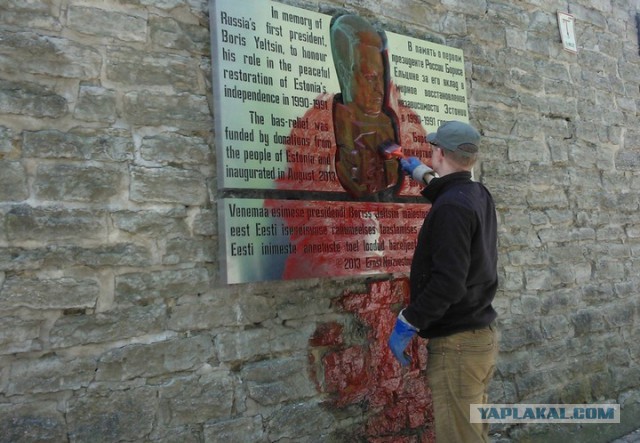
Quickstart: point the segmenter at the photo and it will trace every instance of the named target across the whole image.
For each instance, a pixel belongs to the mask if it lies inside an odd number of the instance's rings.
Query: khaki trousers
[[[427,366],[427,375],[432,394],[435,424],[436,443],[469,443],[488,442],[488,424],[470,423],[470,405],[486,403],[489,382],[494,373],[498,347],[498,338],[494,327],[490,326],[482,329],[466,331],[445,337],[430,339],[427,347],[429,355]]]

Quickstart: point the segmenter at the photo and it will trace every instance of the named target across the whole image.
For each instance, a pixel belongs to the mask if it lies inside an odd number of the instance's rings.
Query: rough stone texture
[[[101,211],[48,208],[48,207],[22,205],[12,207],[6,215],[5,222],[5,228],[8,241],[15,244],[34,242],[42,244],[85,244],[92,241],[105,241],[107,236],[107,229],[105,215],[100,213]]]
[[[208,196],[204,177],[199,172],[180,169],[174,167],[154,168],[143,168],[139,167],[131,170],[131,200],[135,202],[158,202],[191,205],[203,205],[206,201]]]
[[[74,110],[74,117],[79,120],[104,122],[113,123],[116,119],[116,94],[115,90],[111,90],[96,86],[88,85],[81,85],[78,94],[78,101]]]
[[[43,201],[52,201],[59,202],[68,201],[101,203],[107,203],[113,198],[117,198],[122,192],[120,188],[125,176],[125,171],[105,166],[92,166],[72,164],[58,164],[54,165],[39,165],[36,170],[33,187],[36,197]]]
[[[10,161],[0,161],[0,170],[2,171],[0,174],[0,199],[3,201],[21,201],[27,199],[29,195],[26,180],[26,172],[24,167],[20,162]]]
[[[63,77],[83,79],[88,79],[97,77],[100,71],[102,60],[97,48],[61,38],[49,36],[44,36],[29,32],[12,33],[6,32],[3,37],[3,43],[1,53],[5,61],[9,74],[23,75],[28,74],[46,74],[56,77]]]
[[[7,309],[17,307],[27,307],[33,309],[75,309],[94,307],[99,293],[99,288],[95,281],[89,280],[80,281],[66,277],[58,279],[48,279],[44,280],[28,279],[20,276],[5,279],[0,299],[0,309]]]
[[[151,432],[153,426],[155,413],[158,407],[157,391],[151,387],[133,387],[125,390],[111,389],[96,389],[73,398],[67,407],[67,426],[69,430],[68,439],[72,442],[81,442],[90,441],[99,442],[130,441],[143,438]]]
[[[67,432],[65,420],[63,414],[57,409],[57,405],[55,401],[32,401],[16,405],[10,404],[3,404],[0,408],[0,439],[3,443],[16,442],[24,443],[36,441],[56,443],[67,439]]]
[[[429,396],[416,373],[401,379],[384,346],[384,337],[404,295],[403,276],[304,280],[228,286],[219,284],[216,166],[213,126],[208,0],[0,0],[0,442],[321,442],[354,441],[424,443],[433,441]],[[636,3],[622,0],[579,0],[568,5],[576,20],[578,55],[561,50],[556,1],[289,0],[284,3],[326,13],[355,12],[392,31],[450,45],[464,50],[471,121],[484,135],[482,160],[475,175],[490,188],[496,200],[500,225],[500,288],[495,302],[502,338],[497,371],[489,396],[493,402],[621,403],[621,425],[600,426],[538,425],[492,427],[496,442],[609,442],[636,428],[640,420],[640,228],[637,217],[640,206],[640,62]]]
[[[38,118],[62,118],[68,111],[68,104],[66,99],[48,88],[32,82],[22,81],[7,81],[0,79],[0,112],[4,115],[17,115]]]
[[[48,129],[37,131],[24,131],[22,146],[25,157],[30,158],[80,160],[89,160],[109,162],[121,162],[133,160],[134,146],[131,132],[116,129],[96,130],[89,128],[78,128],[80,129],[66,132]]]
[[[131,11],[135,14],[129,14],[96,7],[77,6],[72,4],[69,8],[67,14],[67,26],[71,29],[80,33],[100,37],[109,37],[124,41],[144,42],[146,40],[147,26],[147,19],[145,11]]]

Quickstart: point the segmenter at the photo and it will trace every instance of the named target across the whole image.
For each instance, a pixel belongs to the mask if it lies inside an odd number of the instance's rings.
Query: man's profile
[[[399,149],[397,141],[397,126],[393,112],[385,106],[388,95],[388,73],[386,55],[386,42],[383,34],[379,33],[363,18],[353,15],[345,15],[336,19],[331,26],[331,42],[334,62],[341,90],[334,100],[333,113],[334,129],[337,146],[335,163],[338,177],[341,184],[353,197],[358,198],[377,194],[397,186],[402,179],[397,159],[384,155],[385,147],[393,146]]]

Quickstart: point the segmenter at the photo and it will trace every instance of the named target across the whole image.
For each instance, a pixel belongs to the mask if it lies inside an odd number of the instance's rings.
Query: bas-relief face
[[[361,43],[356,48],[357,59],[354,74],[353,91],[352,95],[354,104],[366,115],[375,117],[381,113],[384,96],[384,66],[382,56],[379,47],[372,46]]]

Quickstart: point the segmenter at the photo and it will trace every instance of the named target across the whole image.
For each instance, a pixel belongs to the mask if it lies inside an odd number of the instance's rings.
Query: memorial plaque
[[[214,0],[211,13],[213,81],[219,189],[276,189],[345,192],[336,170],[335,100],[341,89],[336,70],[336,38],[331,32],[332,20],[331,16],[271,1],[257,0]],[[384,38],[384,46],[381,51],[385,66],[385,112],[393,115],[396,143],[402,147],[405,155],[415,155],[429,162],[430,148],[425,139],[427,133],[436,129],[442,121],[456,119],[468,122],[463,55],[461,50],[389,32],[378,31]],[[400,176],[400,186],[396,193],[403,195],[418,195],[420,187]]]
[[[222,198],[218,201],[224,278],[227,283],[396,272],[408,272],[417,234],[430,206],[426,203],[405,203],[420,195],[422,186],[402,173],[398,161],[404,156],[417,156],[430,165],[431,151],[425,137],[445,120],[468,121],[463,54],[460,50],[374,28],[369,22],[354,14],[335,17],[267,0],[212,0],[210,11],[214,105],[219,189],[226,193],[245,190],[269,191],[273,199]],[[318,200],[317,191],[326,193],[327,200]],[[287,200],[293,194],[279,191],[296,191],[295,201]]]
[[[325,201],[308,201],[241,199],[223,199],[218,209],[222,233],[225,237],[224,274],[228,283],[237,283],[270,280],[344,276],[349,275],[406,272],[409,268],[419,229],[430,206],[425,204],[377,203],[351,203],[346,205]]]

